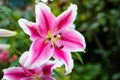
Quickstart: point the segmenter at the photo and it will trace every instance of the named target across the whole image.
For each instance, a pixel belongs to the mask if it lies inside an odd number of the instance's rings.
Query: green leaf
[[[75,55],[79,58],[77,59],[81,62],[80,63],[84,64],[84,63],[80,54],[81,53],[76,52]]]

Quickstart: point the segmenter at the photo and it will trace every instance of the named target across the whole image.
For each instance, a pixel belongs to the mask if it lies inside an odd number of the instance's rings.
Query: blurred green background
[[[76,30],[77,30],[83,34],[85,38],[87,46],[86,47],[85,53],[80,52],[74,53],[72,53],[72,54],[74,61],[74,68],[72,73],[68,75],[65,75],[64,72],[65,72],[64,67],[55,70],[53,75],[56,79],[57,80],[120,80],[120,0],[55,0],[51,1],[49,0],[47,4],[51,7],[52,12],[57,16],[67,9],[72,2],[78,6],[78,12],[77,17],[74,23],[76,26]],[[6,43],[11,45],[11,47],[9,50],[9,57],[10,57],[15,54],[17,54],[17,56],[20,56],[24,51],[29,50],[29,49],[31,42],[29,39],[29,36],[25,34],[18,24],[18,20],[21,18],[25,18],[30,21],[35,21],[35,13],[34,9],[35,5],[35,1],[33,0],[0,0],[0,28],[2,28],[12,30],[17,32],[17,35],[13,37],[5,38],[0,38],[0,43]],[[2,63],[1,61],[0,64],[0,79],[2,76],[2,70],[5,68],[19,65],[18,60],[17,58],[17,60],[11,63],[7,62]]]

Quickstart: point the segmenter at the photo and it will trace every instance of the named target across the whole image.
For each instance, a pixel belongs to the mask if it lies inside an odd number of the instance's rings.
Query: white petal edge
[[[74,68],[74,63],[72,58],[71,53],[69,53],[70,61],[69,60],[70,63],[68,64],[71,64],[68,69],[67,67],[65,68],[66,70],[66,74],[65,72],[66,75],[72,72],[73,66]],[[66,67],[68,65],[65,64]]]
[[[30,35],[30,31],[27,27],[33,25],[31,24],[36,24],[25,19],[22,18],[18,20],[18,22],[20,26],[26,34]],[[29,26],[27,26],[27,25],[28,25]]]
[[[70,4],[70,8],[69,6],[68,10],[72,10],[74,14],[73,16],[73,20],[75,20],[77,13],[77,9],[78,9],[76,4]]]
[[[20,64],[25,67],[25,65],[23,65],[27,62],[28,64],[27,60],[29,55],[29,52],[27,51],[23,53],[20,58],[19,61]]]

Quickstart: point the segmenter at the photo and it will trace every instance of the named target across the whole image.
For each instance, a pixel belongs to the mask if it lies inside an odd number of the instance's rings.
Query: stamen
[[[51,34],[49,30],[48,31],[48,37],[51,37]]]
[[[61,33],[58,34],[61,35]]]
[[[58,48],[61,49],[65,46],[62,45]]]
[[[53,45],[51,45],[50,47],[52,50],[53,46]]]
[[[52,38],[48,38],[49,42],[51,39]]]
[[[54,35],[54,39],[55,38],[58,36]]]
[[[48,39],[47,37],[45,43],[49,42],[50,41],[54,43],[58,40],[60,39],[61,35],[61,33],[60,33],[56,35],[52,35],[48,29]]]

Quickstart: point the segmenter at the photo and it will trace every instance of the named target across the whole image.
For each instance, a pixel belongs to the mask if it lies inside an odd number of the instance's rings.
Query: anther
[[[58,48],[61,49],[65,46],[62,45]]]
[[[61,33],[58,34],[61,35]]]
[[[49,42],[51,39],[52,38],[48,38]]]
[[[54,39],[55,38],[58,36],[54,35]]]
[[[51,45],[50,47],[52,50],[53,46],[53,45]]]

